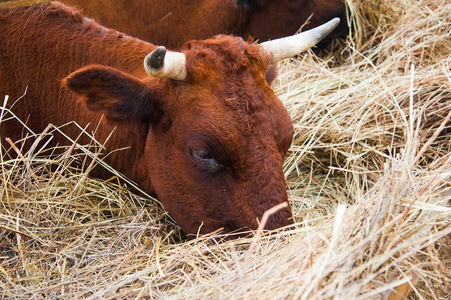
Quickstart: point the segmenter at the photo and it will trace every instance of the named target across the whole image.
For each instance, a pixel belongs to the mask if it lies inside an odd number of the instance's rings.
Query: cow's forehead
[[[232,36],[225,36],[221,35],[212,39],[194,42],[186,46],[186,61],[188,77],[186,81],[187,87],[192,90],[189,94],[194,93],[196,98],[200,101],[216,101],[234,111],[238,111],[249,108],[258,109],[263,101],[270,103],[278,100],[274,93],[266,81],[265,75],[268,64],[268,58],[261,50],[259,45],[245,42],[240,38]]]
[[[259,45],[246,42],[241,38],[232,36],[220,35],[212,39],[190,42],[184,45],[184,52],[186,56],[186,65],[189,80],[196,82],[203,82],[207,80],[215,82],[227,79],[230,80],[239,80],[243,73],[250,73],[254,76],[259,73],[264,74],[269,58],[261,49]]]
[[[252,130],[254,135],[263,128],[267,131],[279,124],[265,124],[269,114],[285,109],[266,81],[265,76],[267,65],[266,57],[262,54],[258,45],[245,42],[240,38],[229,36],[219,36],[213,39],[195,42],[185,45],[185,50],[188,78],[182,83],[176,83],[178,91],[174,100],[171,111],[175,113],[172,118],[183,127],[197,126],[201,128],[222,128],[226,131],[249,135]],[[288,122],[284,119],[271,118],[272,123]]]
[[[201,134],[201,131],[205,131],[212,135],[219,134],[223,132],[238,135],[240,139],[250,135],[264,135],[276,130],[280,127],[285,127],[286,123],[291,124],[291,120],[285,116],[285,109],[281,102],[268,85],[264,82],[261,87],[254,84],[247,83],[247,89],[244,84],[236,83],[232,84],[224,83],[212,90],[205,86],[190,90],[185,90],[189,93],[179,93],[180,98],[176,109],[177,113],[173,117],[174,121],[182,128],[195,130],[197,134]]]
[[[264,73],[259,72],[255,73],[246,69],[238,71],[231,71],[225,76],[216,76],[210,73],[208,77],[204,77],[204,81],[198,82],[186,82],[182,84],[178,84],[174,109],[183,113],[187,113],[186,110],[191,111],[195,114],[204,114],[224,115],[254,118],[260,117],[259,113],[269,112],[276,107],[283,107],[282,103],[271,88],[266,81]]]

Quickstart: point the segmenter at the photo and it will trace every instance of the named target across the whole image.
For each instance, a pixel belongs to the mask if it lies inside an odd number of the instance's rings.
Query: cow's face
[[[209,232],[222,227],[227,231],[245,228],[256,229],[264,211],[287,200],[286,188],[282,169],[283,159],[289,148],[293,133],[292,122],[287,112],[268,84],[273,76],[266,76],[267,66],[256,45],[250,45],[237,38],[223,37],[189,45],[186,53],[188,77],[184,82],[170,82],[171,95],[164,101],[168,115],[167,120],[151,128],[148,137],[147,157],[153,185],[157,194],[178,224],[188,232]],[[288,208],[270,218],[267,227],[272,229],[291,224],[291,213]]]
[[[335,17],[339,17],[341,20],[340,24],[328,37],[329,39],[341,36],[348,32],[348,28],[346,20],[346,8],[344,0],[255,0],[249,1],[241,0],[237,0],[237,3],[247,8],[249,16],[249,21],[246,34],[262,41],[281,37],[293,34],[299,30],[302,26],[303,31],[313,28]]]
[[[154,191],[172,216],[186,233],[207,233],[222,227],[226,232],[242,229],[256,229],[265,211],[287,200],[287,196],[282,164],[291,142],[293,129],[289,115],[268,84],[274,77],[274,70],[268,66],[268,58],[261,54],[259,46],[246,43],[238,38],[220,37],[215,39],[189,44],[185,48],[187,77],[180,81],[164,78],[159,79],[149,78],[142,80],[117,70],[96,66],[86,68],[72,74],[65,82],[69,88],[84,96],[88,106],[103,111],[109,119],[140,123],[142,128],[147,128],[144,158],[140,168],[145,168]],[[285,208],[269,218],[266,229],[274,229],[291,224],[291,209]]]

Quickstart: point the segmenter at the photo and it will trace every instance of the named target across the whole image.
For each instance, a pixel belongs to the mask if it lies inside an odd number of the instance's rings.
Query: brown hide
[[[28,88],[26,95],[10,109],[34,131],[39,133],[50,122],[59,126],[74,120],[83,127],[90,123],[89,132],[99,124],[95,137],[102,143],[116,125],[115,131],[107,145],[107,150],[129,147],[104,158],[110,165],[133,180],[146,192],[156,194],[171,215],[186,233],[206,233],[223,227],[226,232],[246,228],[255,229],[264,211],[288,199],[282,169],[283,158],[290,146],[293,130],[289,115],[266,81],[273,80],[274,70],[268,66],[268,58],[260,52],[260,46],[244,42],[239,37],[219,36],[213,39],[189,43],[183,47],[186,58],[187,78],[183,81],[147,76],[142,65],[145,55],[155,49],[154,45],[132,38],[101,26],[65,5],[54,3],[0,12],[0,99],[6,95],[15,100]],[[272,229],[292,224],[290,208],[270,217],[267,228]],[[1,138],[19,139],[23,129],[11,120],[0,125]],[[79,135],[79,128],[67,125],[64,130],[71,138]],[[94,175],[105,177],[105,171],[98,169]],[[53,142],[66,143],[56,135]],[[102,114],[106,117],[100,121]]]
[[[62,0],[62,2],[81,8],[86,15],[93,18],[99,23],[153,43],[157,45],[163,45],[170,49],[178,49],[187,41],[194,39],[205,39],[221,33],[238,35],[246,38],[250,36],[257,40],[264,41],[294,34],[309,19],[304,29],[314,28],[336,17],[341,17],[341,24],[329,37],[336,37],[347,33],[346,17],[344,0],[240,0],[168,0],[164,1],[156,0]]]

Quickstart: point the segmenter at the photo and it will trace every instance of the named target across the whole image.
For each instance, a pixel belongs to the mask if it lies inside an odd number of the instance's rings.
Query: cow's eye
[[[213,171],[215,171],[222,167],[221,166],[206,149],[190,149],[190,151],[191,155],[195,162],[197,162],[199,166],[206,170]]]

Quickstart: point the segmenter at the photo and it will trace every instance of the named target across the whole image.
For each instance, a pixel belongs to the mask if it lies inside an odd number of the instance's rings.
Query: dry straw
[[[296,223],[290,230],[262,234],[257,240],[252,237],[218,243],[220,236],[216,233],[185,241],[177,228],[155,200],[131,193],[117,175],[107,182],[89,177],[90,157],[101,163],[98,144],[80,145],[75,142],[60,155],[39,147],[56,131],[65,130],[50,125],[44,133],[27,136],[31,142],[41,140],[29,152],[21,148],[22,141],[12,141],[17,149],[2,148],[0,175],[0,290],[4,298],[55,299],[59,298],[120,299],[152,298],[199,299],[396,299],[396,293],[411,293],[409,299],[446,299],[450,298],[451,237],[450,177],[451,173],[450,141],[451,81],[451,5],[450,1],[398,0],[365,1],[348,0],[349,16],[352,25],[350,38],[337,44],[334,51],[322,53],[323,60],[311,52],[280,64],[280,77],[274,88],[292,116],[296,133],[284,167],[287,178],[288,192]],[[73,160],[84,163],[89,171],[81,172],[70,165]],[[8,111],[2,110],[1,119],[12,117]]]

